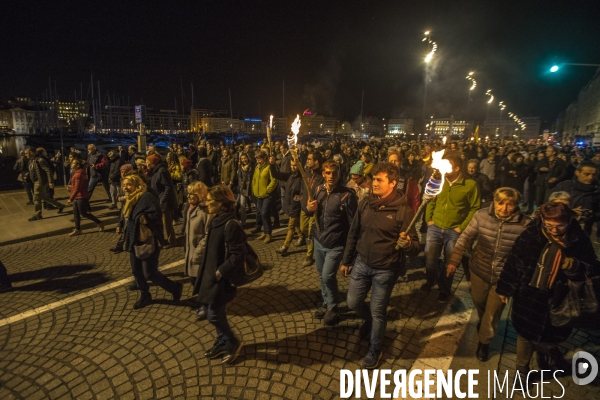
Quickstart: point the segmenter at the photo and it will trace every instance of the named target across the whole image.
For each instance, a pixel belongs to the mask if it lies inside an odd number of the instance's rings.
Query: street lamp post
[[[554,73],[558,71],[559,70],[561,66],[567,65],[574,66],[594,67],[600,67],[600,64],[577,63],[563,63],[559,66],[560,65],[555,65],[550,68],[550,72]]]

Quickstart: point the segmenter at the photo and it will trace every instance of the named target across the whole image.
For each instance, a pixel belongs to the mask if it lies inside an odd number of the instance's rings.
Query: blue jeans
[[[434,225],[428,226],[426,240],[426,245],[424,250],[425,256],[427,282],[431,285],[438,284],[440,293],[450,294],[454,275],[452,274],[446,278],[446,265],[449,260],[460,234],[453,229],[442,229]],[[442,250],[444,251],[444,262],[440,267],[439,260]]]
[[[207,306],[207,318],[208,322],[212,324],[215,328],[217,333],[217,340],[222,342],[229,346],[235,345],[238,341],[235,336],[229,325],[226,314],[226,303],[222,304],[211,304]]]
[[[271,224],[270,215],[271,217],[271,203],[273,199],[271,196],[264,198],[257,198],[256,227],[261,228],[262,226],[264,234],[271,234],[272,229]]]
[[[314,254],[317,271],[319,275],[323,300],[327,304],[328,308],[337,305],[341,297],[339,292],[337,278],[337,271],[343,255],[343,246],[336,247],[331,249],[323,247],[317,240],[314,240]]]
[[[380,351],[386,330],[387,322],[386,318],[387,308],[392,291],[400,273],[400,270],[382,270],[374,269],[366,265],[358,256],[351,271],[350,280],[347,297],[347,303],[349,308],[371,325],[371,329],[370,348],[376,351]],[[368,292],[372,287],[370,306],[365,302]]]

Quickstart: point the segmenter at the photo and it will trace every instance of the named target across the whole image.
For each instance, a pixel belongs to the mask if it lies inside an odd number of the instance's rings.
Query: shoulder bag
[[[151,256],[155,251],[156,246],[156,242],[153,234],[147,224],[147,221],[144,215],[141,214],[139,224],[140,222],[139,243],[134,245],[134,250],[136,258],[143,260]]]
[[[229,279],[230,282],[236,286],[243,286],[253,282],[263,276],[264,272],[264,268],[256,252],[246,241],[244,245],[246,249],[246,254],[242,268],[238,272],[233,278]],[[225,242],[226,252],[226,256],[229,257],[229,251],[228,244]],[[239,224],[239,221],[233,220],[235,223]],[[231,221],[230,219],[227,224]]]

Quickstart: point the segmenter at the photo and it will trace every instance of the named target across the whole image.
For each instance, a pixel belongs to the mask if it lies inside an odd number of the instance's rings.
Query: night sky
[[[594,68],[566,67],[554,75],[546,72],[554,62],[600,63],[600,25],[593,1],[354,1],[216,1],[177,2],[10,2],[2,5],[3,19],[0,70],[0,97],[23,95],[42,98],[50,77],[61,99],[72,99],[83,81],[84,98],[89,92],[90,73],[99,81],[104,99],[107,92],[132,105],[142,102],[152,108],[182,108],[182,84],[186,109],[190,109],[192,81],[196,107],[229,109],[228,89],[231,89],[234,117],[252,117],[282,114],[282,83],[285,79],[285,111],[288,116],[310,108],[319,113],[353,120],[360,114],[362,90],[364,90],[364,116],[420,118],[422,114],[424,57],[427,52],[422,33],[429,29],[439,47],[434,59],[434,71],[428,91],[428,115],[464,117],[469,85],[464,76],[472,69],[479,84],[472,97],[471,118],[483,119],[486,112],[485,91],[491,88],[497,100],[505,100],[509,110],[520,116],[539,116],[550,124],[594,75]],[[490,115],[498,114],[497,102],[490,109]]]

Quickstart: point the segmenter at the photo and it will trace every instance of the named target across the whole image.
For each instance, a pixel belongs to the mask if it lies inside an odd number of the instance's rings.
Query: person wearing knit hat
[[[146,159],[146,163],[150,163],[154,166],[155,166],[162,161],[162,157],[157,153],[156,153],[149,155]]]
[[[371,185],[372,183],[370,178],[364,174],[364,164],[362,161],[358,161],[350,168],[350,181],[346,184],[347,187],[356,191],[360,203],[363,198],[368,197],[371,191]]]

